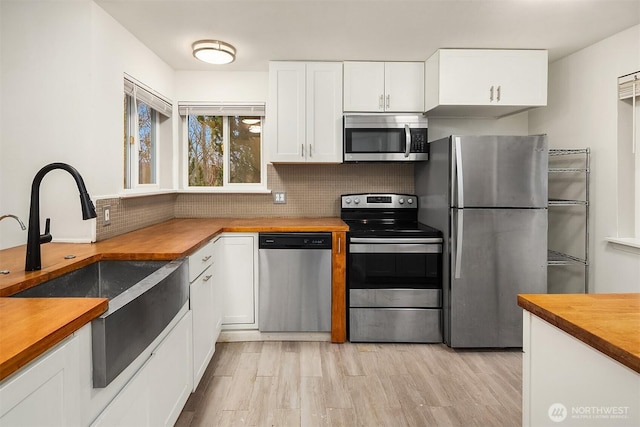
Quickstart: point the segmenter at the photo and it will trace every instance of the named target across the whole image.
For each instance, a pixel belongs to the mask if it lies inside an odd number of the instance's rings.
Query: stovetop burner
[[[398,194],[350,194],[341,196],[341,218],[350,227],[350,236],[367,237],[440,237],[441,233],[432,227],[419,223],[417,219],[418,201],[416,195]]]

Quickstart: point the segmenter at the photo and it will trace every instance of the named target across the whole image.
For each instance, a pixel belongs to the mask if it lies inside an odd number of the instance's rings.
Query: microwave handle
[[[405,136],[406,144],[404,156],[406,158],[408,158],[410,153],[411,145],[411,137],[410,128],[408,124],[404,124],[405,130]]]

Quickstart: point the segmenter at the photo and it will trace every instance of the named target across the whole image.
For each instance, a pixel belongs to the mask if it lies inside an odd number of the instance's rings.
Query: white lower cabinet
[[[547,426],[556,425],[581,427],[586,426],[640,426],[640,374],[531,313],[523,310],[523,426]]]
[[[149,376],[150,408],[149,406],[151,426],[173,426],[177,420],[193,388],[192,346],[192,313],[188,312],[180,322],[153,354],[150,361]]]
[[[220,261],[216,256],[217,250],[221,245],[219,238],[207,244],[209,248],[207,252],[211,254],[211,264],[207,265],[197,278],[190,283],[190,307],[193,319],[193,392],[196,389],[215,351],[215,345],[220,331],[221,321],[221,288],[220,281],[214,270]],[[197,253],[189,257],[190,268],[194,256],[199,256]],[[196,264],[200,259],[199,257],[195,260]]]
[[[149,358],[94,422],[93,426],[170,426],[174,425],[192,390],[193,379],[192,356],[192,311],[187,312],[160,344],[156,348]]]
[[[258,296],[257,271],[257,263],[258,237],[257,233],[224,233],[220,238],[221,244],[214,275],[219,278],[222,288],[222,325],[223,329],[257,329],[257,300]]]
[[[74,426],[80,424],[80,410],[79,406],[80,382],[78,340],[75,335],[70,337],[33,361],[14,374],[0,382],[0,426]]]
[[[151,425],[150,412],[149,408],[151,407],[150,399],[151,391],[149,386],[150,366],[154,357],[153,354],[141,368],[100,415],[92,425],[95,426],[120,426],[124,425],[139,426],[147,426]]]

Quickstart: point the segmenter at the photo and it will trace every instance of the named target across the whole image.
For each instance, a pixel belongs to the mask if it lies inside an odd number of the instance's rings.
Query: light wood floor
[[[326,342],[266,342],[217,343],[215,354],[196,392],[192,394],[178,420],[177,426],[411,426],[521,426],[521,367],[522,355],[520,351],[454,351],[443,345],[377,344],[333,344]]]

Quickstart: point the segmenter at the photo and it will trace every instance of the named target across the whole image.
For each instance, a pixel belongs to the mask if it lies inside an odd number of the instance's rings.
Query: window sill
[[[267,188],[259,186],[254,187],[236,188],[229,187],[223,188],[214,188],[210,187],[202,188],[191,188],[178,190],[177,192],[181,194],[235,194],[239,193],[246,194],[269,194],[273,191]]]
[[[155,196],[169,194],[174,194],[178,193],[174,190],[158,190],[148,191],[150,190],[142,191],[138,191],[132,190],[134,191],[129,191],[118,194],[118,197],[122,199],[138,198],[143,197]]]
[[[631,238],[609,237],[605,238],[606,241],[615,245],[620,249],[629,252],[633,253],[640,254],[640,238]]]

